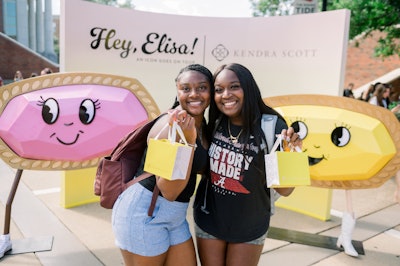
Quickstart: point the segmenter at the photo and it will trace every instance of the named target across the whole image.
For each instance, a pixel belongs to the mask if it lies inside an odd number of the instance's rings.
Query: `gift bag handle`
[[[178,125],[176,121],[174,121],[172,127],[172,134],[174,134],[172,139],[170,140],[174,142],[175,142],[176,138],[176,132],[177,132],[181,139],[184,143],[185,145],[189,145],[180,126]]]
[[[278,137],[277,138],[272,148],[271,147],[271,152],[269,153],[275,152],[277,149],[279,145],[280,150],[284,150],[282,148],[282,135],[280,134],[276,136]],[[302,152],[302,150],[297,146],[292,146],[290,152],[293,152],[295,150],[297,152]]]
[[[282,150],[282,136],[280,133],[278,136],[277,134],[277,138],[275,142],[270,151],[270,153],[272,153],[276,151],[279,145],[280,150]]]
[[[154,138],[154,139],[158,139],[160,135],[169,125],[168,123],[166,124],[162,127],[162,128]],[[170,133],[171,132],[168,132],[168,138]]]
[[[178,134],[185,145],[189,145],[180,126],[178,125],[176,121],[173,121],[172,126],[169,125],[169,123],[165,124],[158,134],[154,137],[154,139],[158,139],[161,133],[168,127],[169,127],[168,134],[168,141],[169,139],[171,143],[176,142],[176,133],[178,133]]]

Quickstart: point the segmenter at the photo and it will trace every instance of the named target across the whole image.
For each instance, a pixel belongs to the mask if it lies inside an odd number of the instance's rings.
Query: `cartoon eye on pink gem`
[[[76,169],[96,166],[100,158],[110,153],[121,138],[140,124],[155,117],[160,113],[153,99],[139,82],[135,79],[119,76],[89,73],[58,73],[27,79],[2,87],[0,123],[0,157],[13,168],[42,170],[49,169]]]

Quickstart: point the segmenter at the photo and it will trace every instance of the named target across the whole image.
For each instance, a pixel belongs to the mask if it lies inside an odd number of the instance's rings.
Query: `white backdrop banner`
[[[122,75],[138,79],[152,95],[162,111],[166,110],[172,104],[176,94],[174,79],[181,68],[192,63],[203,64],[213,72],[220,65],[234,62],[243,64],[251,70],[264,97],[289,94],[316,94],[341,95],[346,61],[350,10],[341,10],[291,16],[247,18],[227,18],[184,16],[145,12],[107,6],[79,0],[62,0],[60,19],[60,71],[65,72],[83,72],[87,71]]]

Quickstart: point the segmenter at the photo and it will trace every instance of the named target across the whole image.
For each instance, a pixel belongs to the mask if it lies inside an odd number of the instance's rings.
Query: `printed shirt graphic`
[[[248,172],[249,166],[258,150],[258,147],[254,147],[256,150],[248,152],[250,154],[243,154],[243,145],[239,143],[235,144],[230,143],[229,139],[220,133],[215,134],[215,142],[212,143],[209,149],[211,180],[215,191],[224,194],[226,193],[234,195],[238,194],[247,194],[251,192],[243,185],[244,180],[243,175],[246,170]]]
[[[208,214],[197,209],[195,215],[196,223],[205,231],[221,239],[232,242],[246,242],[257,238],[266,233],[269,225],[270,205],[268,190],[266,184],[264,169],[263,151],[256,144],[255,140],[252,136],[245,150],[242,143],[234,144],[230,141],[226,121],[221,121],[226,126],[219,126],[215,133],[209,149],[210,165],[210,177],[206,203]],[[203,184],[200,185],[199,195],[203,195]]]

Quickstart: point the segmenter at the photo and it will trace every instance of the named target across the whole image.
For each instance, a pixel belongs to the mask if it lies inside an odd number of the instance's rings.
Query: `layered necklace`
[[[231,123],[229,119],[228,124],[228,129],[229,137],[232,143],[234,144],[238,143],[239,138],[243,131],[243,128],[241,128],[240,132],[235,136],[232,135],[231,130],[231,126],[230,128]]]

